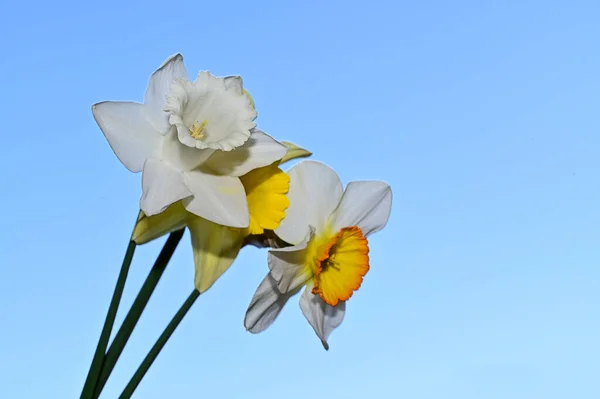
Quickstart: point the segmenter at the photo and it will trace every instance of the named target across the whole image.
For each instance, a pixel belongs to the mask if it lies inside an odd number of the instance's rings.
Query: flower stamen
[[[201,140],[204,136],[203,132],[205,128],[209,121],[205,119],[201,124],[195,123],[189,128],[189,133],[191,137],[197,140]]]

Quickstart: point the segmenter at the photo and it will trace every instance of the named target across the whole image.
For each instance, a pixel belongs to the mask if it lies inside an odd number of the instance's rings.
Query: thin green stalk
[[[158,339],[145,358],[119,397],[119,399],[129,399],[133,394],[135,390],[171,336],[200,294],[195,288],[177,312]]]
[[[184,232],[184,228],[171,233],[143,285],[140,290],[104,358],[102,369],[93,393],[92,399],[98,398],[104,387],[117,362],[140,317],[155,289],[175,250]]]
[[[136,246],[135,242],[131,240],[127,248],[122,264],[106,317],[87,377],[85,381],[80,399],[87,399],[92,398],[95,386],[100,374],[105,355],[106,350],[110,337],[124,288],[128,273],[133,257]]]

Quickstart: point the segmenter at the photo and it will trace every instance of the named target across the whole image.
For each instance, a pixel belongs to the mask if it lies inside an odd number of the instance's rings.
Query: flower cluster
[[[201,293],[207,290],[231,265],[245,244],[271,247],[268,256],[268,273],[258,288],[246,313],[244,325],[252,333],[263,331],[273,322],[289,298],[305,287],[300,299],[300,308],[326,349],[328,336],[342,321],[347,301],[360,286],[370,267],[368,236],[384,227],[390,215],[392,196],[389,184],[377,181],[350,182],[345,189],[336,173],[324,164],[314,161],[301,161],[286,172],[281,169],[282,163],[312,154],[289,142],[280,142],[257,128],[255,104],[239,76],[217,77],[203,70],[193,82],[189,79],[181,54],[169,58],[151,75],[143,103],[106,101],[92,106],[93,115],[118,159],[132,172],[142,172],[140,214],[132,238],[139,245],[186,226],[190,232],[195,264],[195,287]]]

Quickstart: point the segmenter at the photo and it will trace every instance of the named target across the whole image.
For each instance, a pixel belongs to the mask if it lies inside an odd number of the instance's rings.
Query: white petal
[[[214,283],[231,265],[237,256],[241,248],[244,237],[243,230],[235,229],[213,223],[205,219],[199,217],[191,216],[188,222],[188,226],[191,236],[195,268],[195,286],[198,291],[202,293],[209,289]]]
[[[327,340],[332,331],[342,323],[344,317],[346,305],[344,301],[340,301],[337,306],[333,307],[327,304],[317,295],[312,294],[312,290],[308,285],[300,297],[300,307],[304,315],[309,322],[320,339],[327,351],[329,347]]]
[[[247,227],[249,223],[249,215],[245,191],[241,181],[236,177],[209,175],[198,170],[185,173],[185,182],[187,186],[195,196],[183,202],[188,211],[213,222],[219,224],[226,226],[242,228]]]
[[[157,159],[148,159],[144,165],[142,180],[142,187],[143,193],[140,202],[140,209],[148,216],[152,216],[161,213],[170,205],[193,194],[186,186],[182,172]]]
[[[304,266],[307,254],[307,246],[309,241],[312,236],[312,230],[310,235],[298,245],[279,249],[273,249],[269,251],[268,262],[269,268],[274,279],[278,283],[278,288],[281,293],[285,293],[296,290],[305,283],[311,276]]]
[[[151,75],[145,95],[144,103],[151,113],[152,121],[163,134],[169,129],[170,125],[168,122],[168,113],[164,111],[166,104],[166,97],[169,93],[173,81],[178,78],[183,78],[187,79],[188,75],[184,65],[182,54],[175,54],[170,57]]]
[[[334,171],[323,163],[312,161],[303,161],[294,166],[287,172],[290,177],[290,189],[288,195],[290,205],[286,212],[286,216],[281,223],[279,228],[275,232],[280,238],[291,244],[298,244],[309,232],[309,226],[315,226],[317,235],[322,231],[330,216],[339,203],[343,190],[340,179]]]
[[[233,89],[236,93],[241,94],[243,94],[243,82],[241,77],[239,76],[229,76],[224,78],[225,85],[227,89]]]
[[[178,169],[185,171],[190,171],[202,164],[210,157],[214,150],[210,149],[203,149],[191,148],[184,145],[178,139],[176,130],[173,128],[164,138],[162,146],[161,159]]]
[[[277,283],[269,272],[255,292],[245,316],[244,325],[246,329],[252,333],[258,333],[263,331],[271,325],[283,308],[291,296],[297,293],[297,290],[283,295],[277,288]]]
[[[392,200],[392,194],[390,186],[387,183],[379,181],[356,181],[348,184],[338,207],[334,213],[332,224],[333,230],[338,230],[343,227],[358,226],[366,236],[382,229],[386,224],[390,216]]]
[[[149,121],[147,112],[142,104],[131,102],[108,102],[95,103],[92,107],[92,113],[97,123],[104,134],[115,154],[129,171],[138,172],[142,170],[145,160],[153,155],[157,150],[162,137]]]
[[[270,136],[259,130],[253,129],[249,140],[241,146],[231,151],[215,151],[205,164],[209,168],[219,174],[233,176],[241,176],[257,168],[269,165],[283,157],[287,151],[287,147],[274,139]]]

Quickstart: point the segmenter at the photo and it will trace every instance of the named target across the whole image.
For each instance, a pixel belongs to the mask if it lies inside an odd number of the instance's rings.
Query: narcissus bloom
[[[327,350],[327,339],[332,331],[341,324],[345,312],[346,302],[361,285],[364,277],[369,269],[369,249],[367,237],[385,226],[391,210],[392,193],[388,184],[376,181],[359,181],[349,183],[344,192],[337,173],[324,164],[312,161],[303,161],[289,170],[290,188],[288,196],[290,203],[285,218],[275,232],[279,237],[294,246],[269,250],[268,263],[270,271],[258,288],[247,311],[244,324],[250,332],[257,333],[269,327],[290,297],[306,286],[300,298],[300,306],[303,313]]]
[[[141,215],[134,231],[132,239],[138,244],[143,244],[170,232],[187,226],[190,230],[195,264],[195,286],[200,293],[209,289],[214,283],[233,263],[248,236],[262,234],[267,230],[276,230],[284,218],[289,202],[287,195],[289,188],[289,176],[279,168],[280,163],[296,158],[310,156],[310,152],[290,143],[285,143],[289,150],[281,160],[264,167],[255,169],[240,177],[246,194],[250,218],[250,222],[248,228],[233,228],[214,223],[186,211],[181,201],[172,205],[162,213],[151,217]]]
[[[255,127],[256,112],[251,99],[244,90],[241,77],[215,77],[207,72],[201,72],[194,83],[189,81],[182,56],[177,54],[168,59],[151,75],[143,104],[134,102],[102,102],[92,106],[94,117],[120,161],[132,172],[142,172],[142,193],[139,207],[148,216],[157,215],[179,200],[187,211],[221,225],[244,228],[250,223],[245,191],[239,177],[257,168],[269,165],[282,158],[287,151],[286,147]]]

